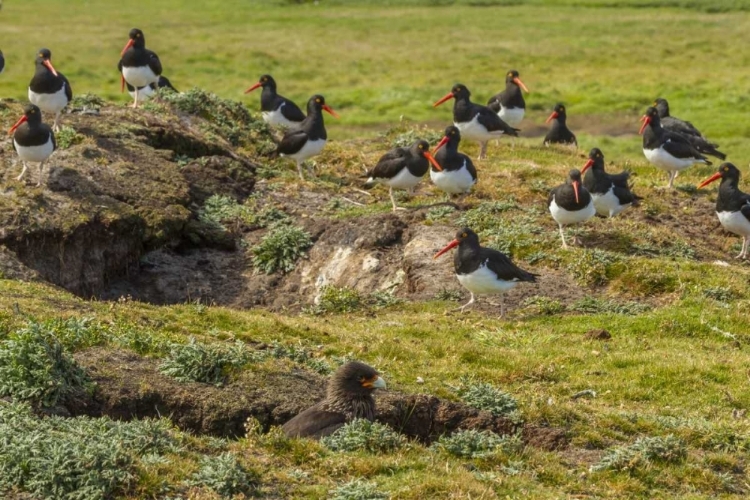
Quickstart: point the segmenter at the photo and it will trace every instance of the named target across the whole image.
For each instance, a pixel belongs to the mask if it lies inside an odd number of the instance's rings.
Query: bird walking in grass
[[[517,136],[519,130],[510,126],[488,107],[479,105],[470,100],[471,93],[467,87],[461,84],[456,84],[449,93],[432,105],[436,107],[450,99],[454,99],[453,118],[454,124],[460,131],[464,139],[480,142],[480,151],[479,156],[480,160],[486,157],[487,144],[489,140],[496,139],[503,135]]]
[[[327,134],[324,124],[322,112],[324,110],[336,118],[340,117],[333,109],[326,104],[324,96],[320,95],[313,95],[309,100],[307,106],[307,116],[298,127],[287,132],[273,154],[293,159],[296,163],[300,179],[304,180],[302,169],[303,162],[310,158],[319,154],[323,149],[327,141]],[[310,175],[314,175],[310,169]]]
[[[506,75],[506,88],[501,92],[492,97],[487,103],[487,107],[497,114],[506,123],[512,127],[518,127],[524,118],[526,104],[524,99],[522,90],[529,94],[529,91],[525,84],[521,81],[519,72],[515,70],[510,70]]]
[[[457,194],[466,195],[477,182],[477,172],[471,158],[457,150],[462,136],[457,126],[448,126],[445,130],[445,134],[433,152],[438,168],[434,164],[430,170],[430,176],[433,183],[441,190],[451,195]]]
[[[505,317],[505,306],[504,293],[512,289],[520,282],[535,282],[537,275],[526,271],[518,267],[503,253],[493,249],[480,246],[478,235],[469,228],[463,228],[457,232],[456,237],[442,249],[433,256],[434,260],[454,248],[459,247],[454,257],[454,266],[457,278],[463,287],[470,291],[470,301],[459,308],[462,312],[475,302],[475,295],[494,294],[499,294],[501,302],[501,317]]]
[[[566,122],[567,118],[566,109],[563,103],[557,103],[554,108],[553,111],[547,119],[546,123],[552,122],[552,127],[545,137],[543,143],[544,145],[555,144],[571,144],[577,147],[577,139],[573,132],[568,129]]]
[[[668,188],[672,188],[674,180],[679,172],[695,164],[700,163],[710,165],[710,161],[696,149],[685,136],[664,130],[657,110],[653,107],[649,107],[641,119],[643,123],[639,131],[643,136],[643,153],[652,165],[669,173]]]
[[[325,399],[305,410],[284,424],[282,429],[287,437],[303,437],[317,439],[330,435],[347,423],[358,418],[374,421],[376,408],[373,392],[377,389],[386,389],[386,383],[376,370],[368,365],[360,362],[349,362],[338,369],[329,380]]]
[[[366,190],[373,187],[378,181],[389,185],[389,194],[394,212],[398,209],[393,193],[394,189],[412,190],[420,181],[430,168],[430,164],[439,171],[443,171],[441,167],[430,153],[427,141],[417,140],[409,148],[399,147],[391,150],[381,157],[375,167],[366,173],[368,179],[365,185]]]
[[[56,149],[55,137],[52,128],[42,122],[42,114],[40,108],[32,103],[24,108],[24,114],[12,127],[8,134],[13,136],[13,146],[23,165],[22,173],[16,178],[20,181],[28,169],[27,162],[39,163],[39,175],[37,186],[41,185],[44,164]]]
[[[162,72],[162,66],[157,54],[150,50],[146,49],[145,35],[140,29],[134,28],[129,33],[129,40],[121,52],[121,58],[118,64],[118,69],[121,74],[121,91],[124,91],[125,85],[127,83],[134,87],[134,97],[133,108],[138,108],[140,96],[140,89],[154,84],[158,84],[159,78]]]
[[[742,192],[739,188],[740,172],[732,163],[723,163],[715,174],[699,184],[698,188],[703,188],[715,181],[721,179],[716,205],[716,212],[720,222],[724,229],[742,237],[743,241],[741,251],[736,258],[741,259],[747,259],[750,246],[750,194]]]
[[[596,212],[592,198],[590,194],[581,184],[581,172],[575,169],[570,171],[566,182],[552,189],[548,198],[548,207],[553,218],[558,224],[563,248],[568,248],[564,233],[564,226],[585,222],[594,216]]]
[[[589,154],[589,159],[581,171],[583,175],[583,186],[591,195],[597,214],[606,217],[613,217],[632,205],[635,200],[635,196],[630,190],[628,183],[630,172],[625,171],[618,174],[610,174],[605,171],[603,152],[597,148],[593,148]]]
[[[261,111],[264,121],[272,126],[279,126],[291,129],[300,125],[305,118],[305,114],[302,111],[294,102],[287,98],[282,96],[277,93],[277,84],[271,75],[266,74],[261,76],[258,82],[250,87],[245,92],[246,94],[258,88],[263,87],[260,98],[261,104]]]
[[[657,110],[663,128],[667,131],[680,134],[687,138],[690,143],[701,153],[717,157],[721,160],[726,160],[726,155],[718,150],[719,145],[711,142],[690,122],[671,116],[668,101],[662,98],[657,98],[653,105]]]
[[[44,112],[54,114],[54,122],[52,127],[54,131],[59,131],[60,116],[63,110],[72,100],[72,90],[67,78],[56,70],[51,61],[51,51],[47,49],[39,49],[35,61],[35,73],[29,85],[28,92],[29,101]]]

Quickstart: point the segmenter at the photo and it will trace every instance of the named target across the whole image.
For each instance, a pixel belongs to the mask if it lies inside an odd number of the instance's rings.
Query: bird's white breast
[[[516,127],[520,124],[524,117],[525,113],[525,108],[508,108],[501,106],[501,108],[498,113],[498,114],[502,120],[512,127]]]
[[[150,99],[157,91],[149,85],[138,89],[138,97],[139,101]],[[135,99],[135,91],[130,91],[129,89],[128,93],[130,94],[131,98]]]
[[[28,96],[30,102],[38,106],[43,112],[50,113],[59,113],[68,103],[68,99],[66,95],[66,84],[63,84],[62,88],[58,91],[52,94],[39,93],[33,92],[29,87]]]
[[[20,146],[14,139],[14,144],[19,157],[21,160],[29,162],[41,162],[47,160],[54,150],[51,138],[46,144],[34,146]]]
[[[470,273],[464,274],[457,274],[457,277],[462,286],[475,294],[495,294],[509,291],[517,285],[518,281],[507,281],[499,279],[493,270],[488,268],[485,262],[476,270]]]
[[[647,159],[655,166],[660,169],[668,171],[680,171],[685,169],[696,163],[705,163],[704,161],[694,158],[681,159],[675,157],[663,149],[663,147],[649,150],[644,148],[643,151]]]
[[[750,221],[739,211],[733,212],[725,211],[716,213],[724,229],[735,234],[743,236],[750,236]]]
[[[465,165],[457,170],[447,171],[449,170],[437,171],[430,168],[430,177],[433,183],[441,190],[450,194],[458,194],[468,192],[476,181],[468,170]]]
[[[486,127],[479,122],[479,113],[470,122],[460,123],[453,123],[460,130],[462,138],[483,142],[495,139],[502,135],[503,131],[501,130],[489,132]]]
[[[283,154],[281,155],[299,161],[304,161],[307,159],[317,155],[321,152],[325,145],[327,141],[324,139],[320,139],[312,141],[308,139],[305,143],[303,147],[297,153],[289,154]]]
[[[284,127],[290,129],[295,128],[299,126],[299,122],[294,122],[288,119],[283,115],[282,110],[286,103],[282,103],[276,110],[272,111],[262,111],[262,116],[265,122],[272,126],[277,126]]]
[[[615,216],[631,205],[630,203],[624,204],[620,204],[620,201],[615,194],[612,186],[605,194],[597,194],[591,193],[595,209],[598,214],[607,217]]]
[[[390,179],[380,179],[381,181],[394,188],[399,189],[410,189],[417,185],[420,181],[422,177],[417,177],[412,174],[411,173],[408,168],[404,167],[397,175]]]
[[[155,74],[147,64],[146,66],[132,67],[127,67],[123,66],[122,73],[126,81],[134,87],[144,87],[152,83],[156,83],[158,80],[158,75]],[[139,99],[140,97],[140,90],[139,92]]]
[[[583,222],[594,216],[596,212],[593,202],[590,201],[588,205],[580,210],[572,211],[567,210],[557,205],[557,204],[554,198],[549,207],[553,219],[560,225],[568,225]]]

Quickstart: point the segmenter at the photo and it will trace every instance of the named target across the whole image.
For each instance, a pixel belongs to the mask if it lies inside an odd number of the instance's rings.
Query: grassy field
[[[748,493],[750,381],[747,318],[750,311],[749,266],[732,260],[740,239],[714,230],[713,189],[697,195],[693,186],[715,167],[695,168],[679,176],[675,193],[659,190],[667,178],[645,163],[637,135],[638,115],[657,95],[669,98],[674,114],[689,119],[718,142],[745,175],[750,149],[749,53],[750,18],[748,2],[597,0],[478,2],[326,2],[316,5],[232,0],[133,2],[39,0],[7,3],[0,13],[0,36],[8,67],[0,78],[0,96],[22,99],[33,70],[32,56],[38,47],[50,47],[56,67],[68,76],[76,93],[91,92],[122,103],[115,63],[131,26],[144,29],[149,47],[160,53],[168,77],[181,89],[197,86],[257,108],[259,96],[241,94],[262,72],[274,74],[283,94],[300,102],[320,91],[343,118],[329,121],[332,141],[318,162],[325,174],[316,182],[299,182],[290,167],[268,183],[268,189],[293,195],[303,189],[336,198],[357,181],[363,159],[370,165],[394,136],[424,123],[438,130],[450,121],[450,107],[431,109],[431,104],[460,80],[482,101],[500,89],[506,69],[517,68],[531,91],[529,116],[521,127],[535,135],[556,100],[566,102],[581,151],[540,147],[541,137],[524,137],[514,146],[491,144],[489,160],[479,164],[480,183],[468,202],[478,208],[465,214],[433,213],[436,221],[454,226],[469,219],[486,241],[506,246],[523,266],[559,272],[600,297],[592,303],[540,296],[515,307],[506,321],[484,308],[464,315],[448,312],[456,303],[441,299],[321,315],[241,311],[199,304],[160,307],[131,301],[112,303],[84,301],[54,287],[0,279],[0,341],[21,338],[28,327],[47,320],[88,318],[87,328],[64,323],[53,330],[70,353],[94,345],[121,346],[126,332],[148,332],[140,353],[160,359],[169,353],[155,346],[165,342],[223,344],[229,339],[302,346],[326,364],[348,355],[368,362],[383,372],[392,390],[458,399],[455,389],[466,375],[492,384],[516,398],[524,422],[565,429],[570,445],[559,451],[511,445],[482,457],[466,457],[412,443],[390,453],[336,452],[316,443],[284,439],[276,432],[233,440],[168,431],[174,442],[130,459],[131,478],[115,489],[125,498],[228,498],[217,485],[231,482],[231,471],[215,474],[216,481],[195,479],[203,464],[229,452],[258,486],[246,495],[276,498],[458,498],[745,498]],[[631,168],[642,205],[613,220],[596,220],[580,231],[591,248],[563,251],[544,204],[548,188],[562,181],[567,169],[584,165],[584,152],[595,145],[604,149],[609,169]],[[322,215],[342,219],[389,212],[386,193],[379,189],[365,207],[344,205]],[[246,363],[241,369],[269,373],[305,367],[288,359]],[[0,492],[4,475],[18,458],[0,446]],[[5,400],[0,400],[0,429],[13,428]],[[608,329],[612,341],[584,339],[585,332]],[[434,201],[433,193],[424,188],[408,205]],[[48,22],[45,30],[28,28],[41,14]],[[367,482],[350,487],[357,492],[346,495],[344,485],[359,478]],[[377,136],[400,123],[406,121],[384,139]],[[463,144],[461,149],[475,155],[477,145]],[[56,434],[61,440],[87,433]]]

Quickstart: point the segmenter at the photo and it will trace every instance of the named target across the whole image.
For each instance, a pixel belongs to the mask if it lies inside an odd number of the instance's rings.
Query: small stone
[[[424,379],[421,377],[417,377],[416,382],[416,383],[420,384],[424,384]]]

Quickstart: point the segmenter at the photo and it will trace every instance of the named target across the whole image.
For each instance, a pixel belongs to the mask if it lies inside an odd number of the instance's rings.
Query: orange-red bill
[[[559,116],[557,112],[555,111],[553,111],[550,116],[549,116],[545,122],[546,123],[548,123]]]
[[[592,167],[594,163],[594,160],[593,159],[589,159],[582,169],[581,172],[582,176],[590,167]]]
[[[449,141],[449,137],[445,135],[434,149],[432,153],[434,155]]]
[[[423,151],[423,155],[438,171],[442,171],[442,167],[441,167],[433,156],[427,151]]]
[[[8,135],[12,135],[15,131],[20,125],[28,120],[27,116],[25,115],[24,115],[13,125],[9,131]]]
[[[433,107],[436,107],[440,105],[450,99],[454,98],[454,96],[452,92],[447,94],[439,100],[433,104]]]
[[[641,135],[645,129],[650,123],[651,122],[651,118],[648,116],[643,115],[645,116],[641,119],[643,119],[643,123],[640,128],[639,133],[639,135]]]
[[[444,248],[434,255],[433,259],[436,259],[445,253],[459,245],[459,240],[455,239],[448,243]]]
[[[573,181],[572,185],[574,190],[575,196],[576,204],[580,203],[579,198],[579,182],[577,181]]]
[[[259,82],[255,84],[247,89],[244,93],[246,94],[262,86],[263,85]]]
[[[698,185],[698,188],[702,188],[715,181],[721,178],[721,173],[717,172],[710,177],[703,181]]]
[[[329,106],[326,104],[325,103],[322,107],[323,111],[324,110],[336,118],[340,118],[338,114]]]
[[[121,58],[127,50],[133,46],[135,42],[134,41],[133,39],[130,39],[124,47],[121,52]]]
[[[57,77],[59,75],[58,74],[51,62],[52,61],[46,60],[41,63],[45,66],[53,73],[53,75]]]
[[[525,85],[520,79],[519,77],[515,77],[513,80],[514,83],[520,87],[527,93],[529,93],[529,91],[527,87]]]

